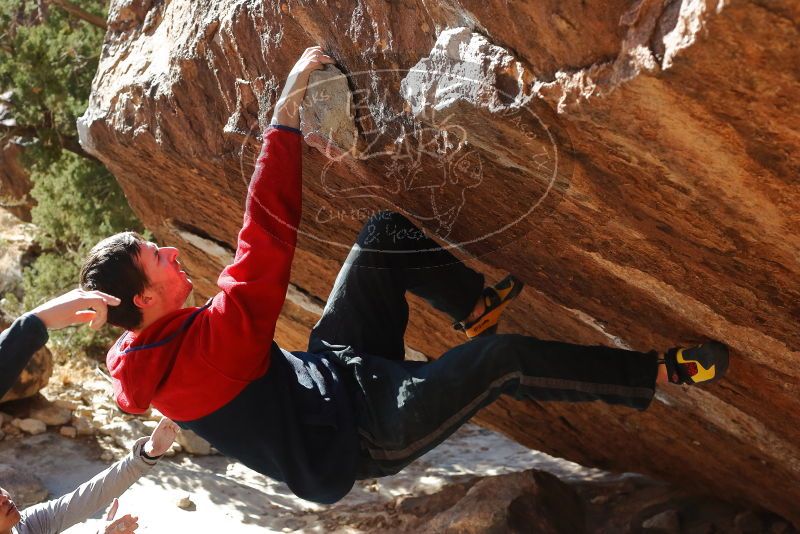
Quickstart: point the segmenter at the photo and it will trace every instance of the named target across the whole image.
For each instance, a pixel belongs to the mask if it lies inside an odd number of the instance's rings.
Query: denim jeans
[[[329,352],[352,396],[362,448],[358,475],[361,479],[394,474],[439,444],[481,409],[504,393],[522,399],[577,402],[598,400],[644,410],[653,399],[658,362],[655,352],[644,353],[600,346],[583,346],[512,334],[499,334],[476,338],[449,350],[432,362],[404,361],[404,335],[409,315],[405,293],[409,290],[455,320],[462,320],[472,310],[483,289],[484,277],[456,259],[403,216],[392,212],[381,212],[368,219],[337,278],[322,316],[310,335],[309,352]]]

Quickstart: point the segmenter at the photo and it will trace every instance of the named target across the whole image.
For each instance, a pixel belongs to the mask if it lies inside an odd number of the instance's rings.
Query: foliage
[[[76,119],[87,108],[92,79],[97,69],[104,31],[47,1],[0,0],[0,93],[11,92],[3,100],[16,124],[5,132],[0,129],[0,137],[20,136],[25,139],[25,161],[34,186],[31,194],[38,204],[31,213],[37,229],[36,240],[43,252],[24,273],[24,299],[21,303],[7,297],[4,309],[10,315],[15,315],[76,286],[81,260],[92,246],[102,238],[125,229],[143,230],[130,209],[118,184],[101,163],[83,151],[78,142]],[[82,327],[55,333],[52,339],[66,348],[92,349],[107,345],[110,332],[98,334]],[[102,0],[72,0],[71,5],[92,14],[104,15],[106,7]]]
[[[33,221],[39,229],[37,240],[45,249],[67,249],[77,251],[82,247],[91,246],[99,240],[120,230],[130,228],[141,230],[137,221],[133,215],[118,184],[101,164],[80,157],[72,153],[64,151],[59,159],[47,167],[35,163],[31,176],[34,186],[32,194],[39,204],[32,210]]]
[[[90,25],[52,5],[43,10],[40,5],[48,6],[47,2],[31,2],[22,0],[0,0],[0,89],[11,92],[10,105],[18,127],[32,129],[38,142],[32,145],[34,160],[42,162],[58,157],[65,142],[73,142],[77,139],[75,121],[86,107],[92,79],[97,69],[104,31]],[[89,11],[104,10],[104,3],[97,0],[81,0],[74,2]]]

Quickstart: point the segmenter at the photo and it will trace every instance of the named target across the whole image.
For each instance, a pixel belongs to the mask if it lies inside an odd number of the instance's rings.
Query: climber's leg
[[[325,352],[330,345],[352,346],[357,353],[377,355],[401,361],[404,357],[403,338],[408,320],[408,307],[405,296],[407,290],[425,299],[435,308],[458,320],[468,315],[481,294],[484,283],[483,275],[472,270],[430,238],[406,218],[397,213],[384,211],[373,216],[366,222],[336,279],[321,318],[312,331],[309,342],[309,352]]]
[[[357,392],[356,405],[363,450],[361,478],[393,474],[443,441],[478,411],[502,394],[543,401],[602,401],[644,410],[654,396],[658,364],[656,352],[644,353],[600,346],[582,346],[542,340],[520,335],[494,335],[474,339],[447,352],[437,360],[418,367],[379,358],[354,359],[348,363],[352,371],[343,375],[352,377],[350,386]]]

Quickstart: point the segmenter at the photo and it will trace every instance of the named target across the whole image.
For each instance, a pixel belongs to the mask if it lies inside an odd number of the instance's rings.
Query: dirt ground
[[[679,513],[682,518],[680,532],[758,532],[770,526],[776,534],[794,532],[784,521],[706,496],[699,499],[686,492],[635,474],[614,474],[586,467],[525,448],[495,432],[468,423],[436,449],[422,457],[396,476],[358,482],[346,498],[332,506],[323,506],[298,499],[286,487],[219,454],[204,456],[189,454],[180,446],[175,446],[175,453],[162,459],[152,471],[131,487],[120,499],[119,515],[130,513],[139,516],[140,533],[174,532],[245,534],[251,532],[369,532],[403,530],[404,520],[396,505],[405,498],[433,494],[450,485],[472,479],[535,469],[550,472],[576,489],[585,504],[590,533],[659,532],[641,528],[653,515]],[[42,391],[45,402],[69,403],[74,417],[81,417],[91,424],[91,434],[74,438],[64,437],[54,425],[38,436],[17,432],[0,441],[0,462],[19,472],[36,476],[52,498],[67,493],[126,454],[135,439],[150,433],[160,416],[153,412],[141,418],[124,415],[113,404],[110,382],[96,363],[84,358],[76,358],[56,365],[50,385]],[[39,399],[5,404],[0,409],[12,416],[25,417]],[[98,516],[70,529],[68,533],[94,533],[102,523]]]

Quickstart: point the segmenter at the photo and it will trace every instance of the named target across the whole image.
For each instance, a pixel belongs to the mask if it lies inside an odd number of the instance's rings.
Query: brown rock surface
[[[477,482],[456,502],[432,516],[423,515],[414,527],[403,529],[408,532],[462,533],[522,533],[535,532],[545,534],[579,534],[586,531],[583,504],[574,489],[553,475],[543,472],[531,470],[523,472],[485,478]]]
[[[798,24],[800,11],[791,1],[550,1],[530,3],[459,1],[263,3],[113,1],[104,51],[88,110],[79,124],[83,146],[100,158],[118,178],[134,209],[161,242],[177,245],[202,297],[213,293],[216,275],[233,251],[259,130],[267,123],[282,81],[305,46],[324,44],[350,81],[359,136],[354,147],[330,146],[306,123],[309,145],[304,151],[305,209],[289,298],[276,337],[286,348],[301,349],[348,247],[368,211],[398,206],[473,257],[468,261],[495,279],[510,270],[529,284],[503,328],[545,338],[647,349],[711,337],[730,344],[734,356],[727,380],[701,391],[666,387],[644,414],[601,405],[543,404],[501,400],[478,419],[526,445],[590,465],[641,472],[757,503],[800,523],[800,398],[798,391],[800,264],[798,155],[800,125]],[[461,339],[448,328],[449,320],[415,300],[407,341],[412,349],[434,357]]]
[[[35,395],[43,388],[47,385],[53,370],[53,359],[49,350],[45,347],[36,352],[28,364],[23,370],[14,386],[0,399],[0,404],[10,401],[31,397]],[[10,325],[0,318],[0,332]]]
[[[27,222],[31,222],[31,210],[34,204],[33,200],[29,194],[32,188],[32,184],[28,173],[22,165],[21,158],[23,148],[17,142],[17,138],[12,137],[0,139],[0,206],[14,214],[18,218]],[[8,107],[4,104],[4,100],[10,97],[10,92],[0,94],[0,123],[15,123],[8,113]]]

